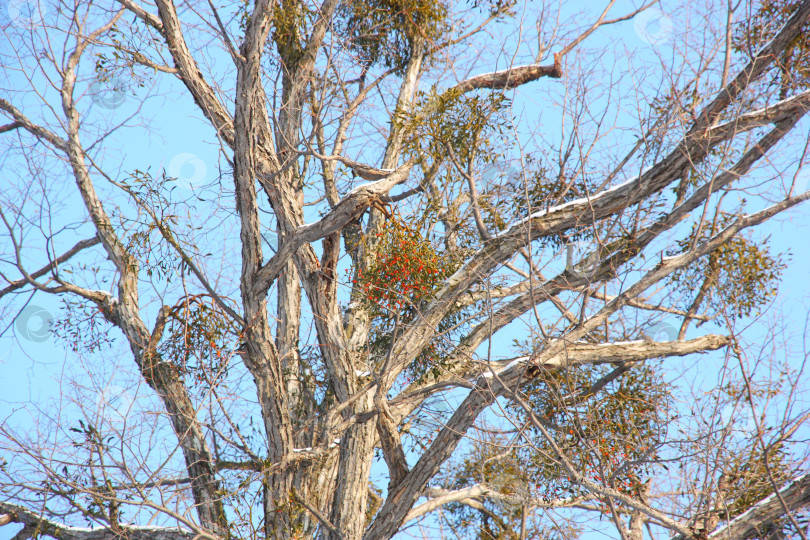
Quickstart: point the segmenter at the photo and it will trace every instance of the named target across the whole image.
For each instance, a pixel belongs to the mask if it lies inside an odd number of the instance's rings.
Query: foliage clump
[[[482,193],[481,200],[484,221],[495,230],[502,231],[513,221],[523,219],[536,212],[547,210],[551,207],[589,196],[597,191],[599,186],[588,175],[578,171],[572,171],[570,175],[553,175],[542,159],[533,154],[526,154],[520,173],[510,178],[504,183],[499,183]],[[549,235],[537,240],[544,247],[549,245],[558,248],[567,243],[593,237],[593,226],[574,228],[565,235]],[[497,171],[500,176],[506,171]]]
[[[731,519],[746,512],[753,505],[771,495],[774,491],[770,478],[771,475],[775,484],[781,488],[791,477],[791,472],[789,465],[790,458],[785,449],[784,444],[780,442],[769,448],[767,454],[763,453],[759,445],[754,444],[749,451],[733,457],[725,474],[729,486],[725,496],[728,515]]]
[[[90,354],[102,350],[111,349],[113,342],[113,338],[110,333],[111,325],[107,322],[97,306],[85,300],[74,300],[67,298],[62,298],[64,306],[61,316],[54,320],[50,329],[56,337],[68,345],[73,352]]]
[[[436,41],[449,29],[448,14],[448,6],[443,2],[431,0],[351,0],[342,4],[339,10],[340,28],[348,38],[348,48],[358,56],[361,64],[367,67],[379,63],[389,68],[403,68],[412,55],[416,41],[420,38],[428,42]]]
[[[744,18],[736,27],[732,37],[732,46],[735,52],[743,53],[752,58],[758,53],[760,48],[775,36],[782,26],[801,4],[800,0],[763,0],[756,11]],[[785,99],[790,92],[806,88],[810,82],[810,23],[806,23],[796,38],[782,51],[770,69],[769,86],[779,88],[779,99]]]
[[[533,471],[522,462],[514,452],[507,451],[513,442],[504,437],[490,436],[473,441],[469,454],[476,460],[466,460],[452,471],[451,485],[461,488],[481,484],[497,491],[500,495],[496,498],[482,500],[480,509],[461,503],[452,503],[446,506],[447,510],[441,516],[450,522],[455,530],[466,532],[463,538],[474,538],[478,540],[518,540],[523,518],[523,506],[530,505],[531,487],[534,480],[531,476]],[[552,540],[578,537],[578,531],[569,524],[557,523],[547,527],[534,512],[528,511],[525,539]]]
[[[651,473],[651,464],[659,458],[657,451],[665,437],[665,427],[670,419],[671,388],[663,382],[657,368],[648,364],[631,369],[620,377],[600,387],[596,384],[611,372],[616,366],[591,365],[545,371],[524,386],[522,398],[527,402],[550,437],[551,441],[531,422],[523,408],[511,402],[508,406],[516,425],[521,426],[522,440],[481,443],[446,479],[447,489],[459,489],[482,483],[506,496],[507,505],[489,500],[483,503],[487,510],[479,512],[462,505],[451,506],[450,512],[456,522],[477,527],[481,538],[509,538],[510,523],[519,522],[521,502],[551,501],[578,496],[599,496],[588,492],[566,473],[554,447],[560,448],[573,469],[587,479],[610,487],[633,497],[643,496]],[[490,516],[499,516],[500,532]]]
[[[461,164],[465,164],[486,151],[490,144],[492,135],[503,132],[507,126],[503,113],[511,102],[503,93],[460,93],[454,89],[439,93],[434,86],[426,92],[420,92],[416,97],[414,108],[411,112],[400,112],[395,120],[403,126],[406,136],[402,146],[407,154],[413,156],[422,155],[445,158],[449,147]]]
[[[779,256],[771,256],[766,241],[758,244],[750,238],[738,235],[692,265],[675,271],[670,278],[670,282],[685,293],[687,299],[697,299],[697,295],[704,295],[698,300],[705,302],[709,309],[710,314],[716,314],[725,309],[731,316],[738,318],[746,317],[756,312],[776,295],[778,285],[782,272],[786,266]],[[732,222],[732,215],[723,215],[709,227],[703,227],[700,233],[700,242],[705,241]],[[692,234],[677,242],[680,253],[688,251],[695,241],[696,227],[693,227]]]
[[[209,384],[225,375],[229,361],[232,356],[231,346],[237,333],[229,319],[213,299],[204,295],[193,295],[186,298],[169,312],[166,323],[166,330],[163,341],[157,350],[163,359],[170,362],[179,374],[189,377],[194,385],[205,383]]]
[[[293,68],[300,59],[304,48],[303,35],[306,18],[313,15],[306,10],[304,3],[300,2],[283,1],[276,6],[272,20],[273,28],[272,37],[279,54],[288,67]]]
[[[416,229],[410,227],[395,217],[383,223],[378,233],[371,262],[364,271],[359,271],[355,283],[358,287],[360,298],[374,322],[371,337],[371,348],[375,356],[381,357],[386,353],[393,333],[401,331],[400,327],[412,321],[416,315],[420,304],[430,298],[444,280],[454,272],[458,265],[454,258],[448,253],[442,253]],[[434,342],[427,347],[411,366],[412,375],[418,377],[434,367],[439,356],[438,343]],[[456,322],[457,316],[452,315],[439,324],[439,332],[447,330]]]
[[[645,480],[650,472],[647,464],[655,457],[656,448],[663,437],[668,418],[670,397],[669,389],[653,366],[645,365],[631,369],[619,378],[598,389],[597,382],[614,370],[615,366],[591,365],[572,369],[547,371],[526,386],[525,397],[548,428],[556,446],[563,449],[574,468],[589,479],[608,485],[626,494],[636,496],[642,493]],[[551,444],[537,428],[530,428],[535,450],[526,452],[525,459],[536,471],[537,495],[547,500],[580,493],[581,489],[567,475],[562,475]],[[521,409],[515,408],[516,414],[524,414]]]
[[[377,236],[378,241],[372,261],[368,268],[359,274],[359,282],[363,295],[372,316],[389,317],[401,314],[405,319],[412,313],[415,306],[433,292],[437,284],[442,281],[452,273],[453,265],[448,257],[437,252],[433,245],[417,231],[394,218],[385,222]]]

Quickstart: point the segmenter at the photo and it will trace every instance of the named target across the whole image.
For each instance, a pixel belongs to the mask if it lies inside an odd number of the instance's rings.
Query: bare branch
[[[64,263],[81,251],[89,247],[96,245],[100,242],[98,236],[89,239],[81,240],[70,249],[45,266],[25,277],[26,278],[10,282],[7,286],[0,291],[0,297],[19,289],[30,283],[32,279],[34,280],[58,268],[59,265]]]
[[[561,53],[554,53],[554,64],[547,66],[530,65],[513,67],[508,69],[492,73],[488,73],[475,76],[459,83],[450,89],[451,92],[465,93],[477,89],[511,89],[534,81],[542,77],[558,78],[562,77]]]
[[[66,141],[50,131],[32,122],[7,100],[0,98],[0,109],[10,114],[15,121],[11,124],[7,124],[5,127],[17,125],[39,138],[47,142],[57,149],[66,152],[68,144]]]
[[[711,533],[708,538],[726,539],[724,538],[737,539],[749,538],[751,534],[760,534],[763,527],[785,515],[785,511],[776,493],[774,493],[755,504],[745,512],[735,518],[729,523]],[[810,474],[805,473],[790,482],[780,489],[778,493],[792,511],[810,506]],[[674,536],[671,540],[685,540],[686,536]]]
[[[135,540],[191,540],[195,538],[208,538],[212,540],[217,540],[217,537],[181,529],[166,527],[132,526],[114,530],[103,525],[93,528],[68,527],[57,523],[23,507],[8,503],[0,502],[0,511],[10,523],[24,524],[24,534],[21,538],[35,538],[45,535],[67,540],[116,540],[123,536]]]
[[[8,124],[0,126],[0,133],[3,133],[14,130],[23,126],[24,125],[20,122],[13,122]]]

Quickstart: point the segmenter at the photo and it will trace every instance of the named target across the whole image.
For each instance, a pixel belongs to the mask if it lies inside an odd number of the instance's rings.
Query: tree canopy
[[[810,100],[810,0],[679,3],[605,2],[598,9],[543,1],[493,0],[260,0],[230,3],[162,0],[11,0],[3,9],[0,63],[0,142],[2,146],[0,297],[4,340],[58,347],[56,375],[49,383],[40,365],[28,400],[0,399],[0,533],[18,538],[283,539],[374,540],[395,537],[511,539],[584,537],[594,530],[618,538],[807,538],[809,518],[807,349],[780,327],[774,306],[791,257],[773,247],[768,231],[784,217],[806,215]]]

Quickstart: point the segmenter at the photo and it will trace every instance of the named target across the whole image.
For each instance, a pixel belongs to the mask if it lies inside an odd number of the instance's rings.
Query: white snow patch
[[[737,523],[745,522],[749,517],[752,514],[757,510],[771,501],[776,498],[776,492],[755,504],[745,512],[735,518],[725,526],[715,531],[708,537],[722,537],[727,529]],[[787,484],[777,492],[781,494],[792,486],[803,481],[810,473],[805,473]]]
[[[540,67],[540,64],[525,64],[527,65],[515,66],[511,67],[507,69],[494,72],[489,72],[481,74],[476,75],[458,83],[460,84],[466,81],[473,80],[478,78],[490,76],[495,75],[505,74],[513,70],[520,69],[528,67]]]
[[[511,233],[513,228],[521,226],[530,221],[561,210],[568,207],[582,204],[593,203],[597,200],[615,191],[638,181],[639,176],[635,176],[623,182],[598,193],[591,197],[585,197],[566,202],[534,213],[527,217],[509,224],[508,227],[494,236],[497,237]],[[649,167],[642,172],[642,175],[649,171],[653,167]]]
[[[499,375],[503,373],[522,362],[529,359],[528,355],[523,357],[520,357],[515,359],[508,364],[502,368],[497,370],[495,374]],[[488,372],[483,374],[483,377],[487,378],[491,378],[493,375],[492,369]]]
[[[127,529],[135,531],[154,531],[179,532],[188,534],[192,534],[192,531],[188,529],[168,526],[133,525],[132,524],[122,525]],[[65,531],[86,533],[97,532],[101,530],[106,530],[100,526],[95,528],[83,527],[77,527],[58,525],[60,529],[64,529]],[[51,523],[56,524],[52,520]]]
[[[347,197],[358,192],[362,189],[379,184],[388,180],[387,177],[376,181],[366,182],[358,185],[348,192]],[[379,171],[386,173],[392,173],[396,170],[392,169],[376,169]]]

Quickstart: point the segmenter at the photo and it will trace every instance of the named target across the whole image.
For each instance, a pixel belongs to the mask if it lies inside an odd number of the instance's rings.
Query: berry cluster
[[[365,271],[360,272],[355,283],[359,283],[363,297],[368,302],[372,315],[387,317],[407,311],[433,292],[435,286],[449,274],[451,269],[446,259],[438,254],[430,242],[417,231],[392,218],[385,223],[377,236],[378,240],[373,261]]]

